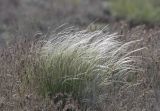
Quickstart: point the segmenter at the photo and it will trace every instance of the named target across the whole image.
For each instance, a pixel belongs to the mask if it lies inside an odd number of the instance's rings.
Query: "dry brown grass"
[[[160,98],[159,91],[160,91],[159,82],[160,55],[159,50],[160,44],[159,34],[160,36],[160,31],[158,27],[152,29],[148,29],[148,28],[144,26],[140,26],[131,29],[123,23],[118,25],[112,25],[111,31],[115,30],[119,32],[119,34],[124,35],[120,39],[125,42],[137,39],[144,39],[140,44],[133,45],[132,48],[141,47],[148,47],[147,52],[146,50],[138,54],[142,54],[142,60],[143,60],[142,64],[145,69],[145,73],[137,74],[136,82],[138,83],[131,86],[127,84],[117,90],[115,86],[117,84],[108,85],[107,90],[106,103],[102,104],[104,111],[129,111],[127,110],[134,111],[159,111]],[[20,111],[25,110],[36,111],[40,111],[44,110],[47,111],[51,111],[55,110],[55,106],[52,99],[48,98],[45,99],[37,95],[32,87],[24,86],[22,80],[24,80],[25,74],[23,71],[24,65],[30,64],[30,62],[33,62],[35,57],[34,48],[36,46],[34,40],[22,40],[9,47],[0,49],[0,82],[1,80],[0,89],[0,110],[9,111]],[[32,53],[30,50],[32,47]],[[73,102],[76,107],[74,102]]]
[[[114,27],[113,29],[115,30],[116,28],[118,32],[123,35],[125,35],[121,37],[121,40],[125,41],[129,41],[137,39],[142,39],[143,41],[139,44],[136,45],[138,46],[132,46],[134,47],[141,46],[139,47],[144,47],[144,46],[148,48],[148,50],[146,51],[141,52],[142,57],[143,61],[142,64],[145,70],[145,73],[139,77],[140,84],[137,84],[137,86],[131,87],[127,90],[127,88],[126,87],[122,94],[123,95],[121,99],[119,100],[121,101],[124,99],[126,102],[122,108],[122,110],[125,110],[125,107],[129,110],[141,111],[143,109],[147,111],[158,111],[159,109],[159,100],[160,98],[158,94],[159,90],[159,77],[160,57],[159,49],[160,45],[160,38],[159,40],[160,31],[159,27],[154,26],[156,27],[148,28],[148,27],[144,25],[142,26],[138,26],[134,28],[130,28],[127,24],[123,23],[121,23],[112,27]],[[121,30],[118,29],[121,28]]]

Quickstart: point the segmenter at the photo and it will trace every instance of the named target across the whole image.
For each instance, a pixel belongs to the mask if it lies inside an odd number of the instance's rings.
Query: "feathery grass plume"
[[[46,96],[50,95],[52,96],[58,93],[65,93],[72,94],[73,97],[88,106],[90,106],[93,108],[98,108],[103,101],[102,97],[106,92],[105,86],[110,82],[115,81],[127,83],[126,82],[127,73],[131,73],[137,70],[135,66],[131,64],[137,62],[137,57],[131,55],[135,52],[142,49],[129,51],[129,46],[134,43],[139,41],[134,41],[123,44],[117,40],[118,36],[116,33],[110,34],[109,32],[105,33],[101,30],[93,32],[89,32],[85,30],[79,31],[74,32],[71,28],[65,30],[60,32],[61,33],[52,34],[50,39],[45,43],[40,52],[40,60],[34,64],[34,67],[30,73],[31,78],[34,82],[37,87],[38,91],[41,95]]]

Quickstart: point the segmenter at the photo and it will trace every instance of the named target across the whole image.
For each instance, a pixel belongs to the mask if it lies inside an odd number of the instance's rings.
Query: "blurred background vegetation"
[[[160,1],[156,0],[110,0],[110,8],[113,16],[121,18],[126,19],[135,23],[146,23],[155,24],[160,22]]]
[[[45,33],[51,29],[53,29],[63,24],[69,24],[75,26],[82,27],[91,26],[91,30],[98,27],[88,24],[95,23],[98,25],[106,25],[116,21],[123,20],[129,22],[129,24],[148,24],[152,25],[159,24],[160,20],[160,1],[156,0],[0,0],[0,45],[5,46],[16,38],[26,37],[27,38],[31,37],[37,32],[41,32]]]

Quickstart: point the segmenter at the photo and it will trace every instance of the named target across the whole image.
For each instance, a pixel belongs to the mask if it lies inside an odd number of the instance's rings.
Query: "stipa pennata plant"
[[[40,56],[37,62],[29,66],[30,67],[27,73],[29,78],[33,83],[36,87],[38,93],[44,96],[53,96],[58,93],[70,94],[82,104],[84,104],[93,108],[98,108],[99,104],[103,103],[106,89],[105,88],[110,82],[127,83],[127,79],[126,78],[128,73],[133,73],[141,69],[133,65],[139,58],[132,54],[142,49],[140,49],[129,51],[129,46],[139,41],[133,41],[126,43],[122,43],[117,40],[118,36],[116,33],[112,34],[106,32],[104,34],[102,30],[99,31],[89,32],[85,30],[81,31],[74,32],[69,29],[56,34],[51,34],[51,38],[41,47],[39,52],[38,52]]]

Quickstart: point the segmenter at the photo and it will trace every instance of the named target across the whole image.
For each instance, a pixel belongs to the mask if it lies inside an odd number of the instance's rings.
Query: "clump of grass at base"
[[[127,20],[132,21],[136,23],[147,23],[154,24],[160,22],[160,14],[159,16],[160,12],[159,1],[155,0],[113,0],[109,1],[110,3],[110,7],[111,11],[114,16],[127,19]]]
[[[135,52],[141,49],[136,50],[128,51],[130,45],[135,43],[138,41],[134,41],[124,44],[116,40],[119,36],[116,34],[103,33],[102,31],[89,32],[85,30],[83,31],[73,32],[69,29],[59,33],[51,35],[51,37],[44,45],[41,49],[39,53],[40,57],[37,61],[30,69],[27,73],[30,81],[32,81],[36,88],[39,94],[45,96],[53,96],[59,93],[65,93],[70,94],[81,103],[92,108],[98,108],[100,104],[104,102],[100,97],[105,96],[106,91],[105,87],[108,82],[116,81],[120,82],[126,82],[127,73],[130,73],[136,71],[136,66],[130,64],[136,61],[136,56],[130,56]]]

